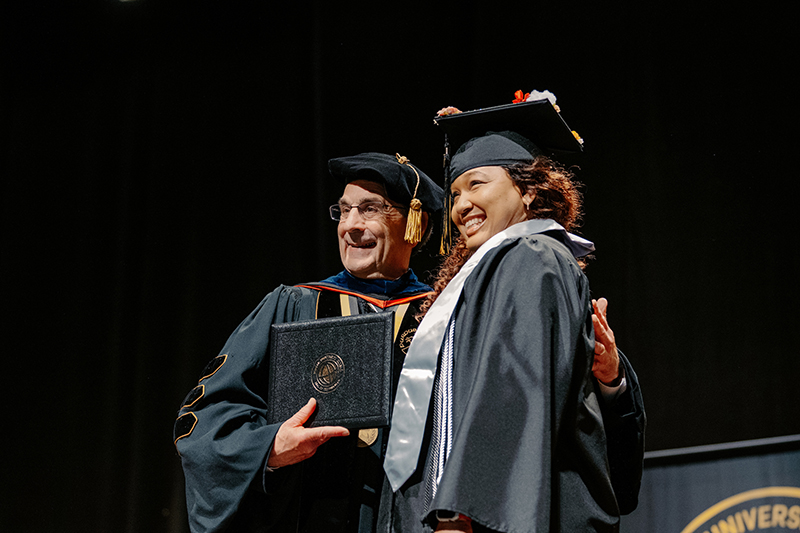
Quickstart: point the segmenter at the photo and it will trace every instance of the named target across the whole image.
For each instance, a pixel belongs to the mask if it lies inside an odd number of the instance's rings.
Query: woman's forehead
[[[471,177],[475,177],[480,176],[490,178],[495,178],[501,176],[509,176],[504,168],[497,166],[484,166],[482,167],[477,167],[469,170],[463,173],[456,178],[451,185],[451,189],[458,183],[459,185]]]

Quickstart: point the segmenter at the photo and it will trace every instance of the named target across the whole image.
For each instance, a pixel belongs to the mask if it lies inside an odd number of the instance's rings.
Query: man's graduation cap
[[[353,156],[330,159],[328,165],[331,175],[348,183],[357,180],[376,182],[383,185],[389,198],[409,208],[406,236],[406,241],[416,245],[421,239],[421,212],[425,211],[434,214],[443,208],[443,190],[421,170],[412,165],[407,158],[398,154],[392,156],[387,154],[368,152]]]
[[[450,229],[449,219],[452,202],[449,192],[451,180],[472,169],[483,166],[497,166],[531,162],[539,155],[557,155],[561,153],[578,152],[583,151],[583,140],[567,126],[555,104],[555,97],[550,93],[539,93],[543,98],[471,111],[437,116],[433,121],[445,132],[445,178],[444,182],[445,200],[441,254],[449,249]],[[455,148],[455,153],[451,156],[450,148]]]

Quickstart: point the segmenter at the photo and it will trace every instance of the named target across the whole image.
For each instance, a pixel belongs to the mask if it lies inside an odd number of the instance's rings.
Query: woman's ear
[[[529,191],[522,195],[522,200],[525,206],[526,210],[527,211],[534,200],[536,196],[534,191],[530,190]]]

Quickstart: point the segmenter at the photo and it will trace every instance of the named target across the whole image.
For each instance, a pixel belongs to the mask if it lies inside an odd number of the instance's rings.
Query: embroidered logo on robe
[[[329,393],[335,390],[339,385],[344,377],[345,367],[343,360],[337,354],[329,353],[322,356],[315,364],[312,373],[312,384],[315,390],[321,393]]]
[[[403,354],[407,354],[407,353],[417,329],[418,328],[410,328],[402,333],[399,338],[398,346],[403,353]]]
[[[370,428],[368,429],[360,429],[358,433],[358,437],[357,446],[361,448],[370,446],[375,443],[377,439],[380,431],[376,428]]]

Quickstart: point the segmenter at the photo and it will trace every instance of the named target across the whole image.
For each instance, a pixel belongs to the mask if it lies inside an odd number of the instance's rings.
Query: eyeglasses
[[[390,208],[399,209],[406,209],[401,207],[383,203],[379,201],[369,201],[356,205],[350,205],[336,204],[329,207],[330,216],[334,220],[339,221],[346,220],[349,216],[352,209],[356,208],[363,219],[368,220],[374,219],[381,215],[386,213]]]

